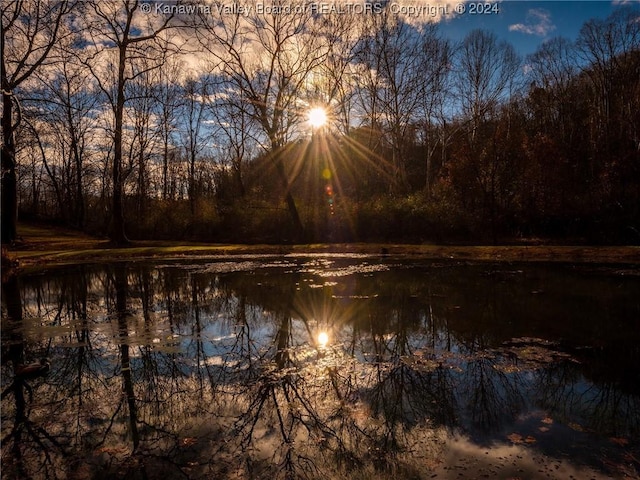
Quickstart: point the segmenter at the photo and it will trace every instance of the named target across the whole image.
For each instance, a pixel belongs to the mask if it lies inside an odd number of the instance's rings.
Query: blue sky
[[[520,1],[512,0],[499,3],[500,14],[477,15],[464,14],[442,24],[442,29],[446,36],[454,40],[462,39],[469,31],[475,28],[483,28],[494,32],[498,37],[511,43],[522,56],[533,53],[540,44],[546,40],[558,36],[562,36],[572,40],[576,39],[580,29],[585,22],[592,18],[606,18],[617,8],[627,8],[631,5],[640,11],[640,1],[626,2],[625,6],[618,1]]]

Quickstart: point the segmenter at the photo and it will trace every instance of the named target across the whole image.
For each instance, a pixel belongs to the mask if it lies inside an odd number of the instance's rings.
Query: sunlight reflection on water
[[[329,341],[329,337],[328,333],[323,331],[318,334],[318,344],[320,347],[324,347],[327,345]]]
[[[128,478],[132,464],[147,466],[146,478],[227,478],[231,468],[238,478],[279,478],[296,471],[312,478],[347,478],[355,467],[363,468],[361,478],[429,478],[434,474],[463,478],[482,473],[536,478],[536,467],[553,478],[565,473],[593,477],[636,475],[640,468],[640,424],[638,296],[640,278],[599,271],[589,274],[561,266],[498,267],[481,265],[381,264],[350,259],[317,261],[310,270],[307,257],[292,262],[234,263],[139,264],[75,267],[21,278],[15,305],[22,305],[22,320],[8,318],[3,304],[2,354],[3,467],[35,478],[64,478],[76,459],[89,467],[88,477]],[[15,378],[13,365],[48,357],[52,363],[47,377],[23,381]]]

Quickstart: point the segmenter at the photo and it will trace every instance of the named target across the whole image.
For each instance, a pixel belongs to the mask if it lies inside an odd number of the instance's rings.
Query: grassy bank
[[[640,264],[640,247],[566,246],[537,245],[533,246],[454,246],[399,244],[376,244],[366,243],[344,244],[268,245],[212,244],[159,241],[133,241],[129,247],[115,249],[107,240],[88,236],[84,234],[54,227],[20,224],[18,230],[20,241],[8,251],[8,256],[22,268],[33,268],[64,264],[153,259],[176,259],[202,256],[315,254],[346,253],[413,257],[425,259],[504,262],[539,262],[612,263]]]

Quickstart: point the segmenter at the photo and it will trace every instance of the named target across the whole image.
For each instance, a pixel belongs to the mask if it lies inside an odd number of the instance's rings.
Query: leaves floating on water
[[[580,432],[584,432],[586,431],[584,427],[579,424],[575,423],[576,422],[572,422],[568,424],[569,427],[574,430]]]
[[[517,444],[525,444],[523,443],[531,444],[536,443],[536,439],[532,436],[530,435],[525,438],[520,434],[514,432],[507,436],[507,437],[512,443]]]
[[[558,343],[538,338],[528,337],[523,337],[519,338],[515,338],[503,343],[502,347],[492,350],[500,359],[501,361],[495,363],[494,368],[499,371],[509,374],[527,370],[533,370],[560,361],[567,361],[577,363],[577,360],[568,353],[561,351]]]
[[[412,367],[416,371],[428,372],[436,370],[438,367],[442,367],[443,363],[440,361],[424,358],[420,358],[416,356],[402,356],[401,359],[402,364]]]
[[[499,371],[504,373],[509,374],[520,372],[522,368],[516,365],[510,364],[506,364],[502,363],[500,364],[495,364],[494,363],[493,368]]]
[[[609,439],[611,442],[620,446],[626,446],[629,442],[629,440],[625,438],[610,437]]]
[[[511,434],[506,437],[514,444],[519,444],[523,443],[523,436],[517,433],[511,433]]]

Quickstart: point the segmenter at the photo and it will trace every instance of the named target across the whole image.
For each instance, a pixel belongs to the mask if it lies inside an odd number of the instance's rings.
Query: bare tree
[[[27,159],[27,161],[19,161],[17,165],[18,186],[20,202],[20,208],[26,208],[34,215],[39,215],[43,209],[46,211],[47,203],[46,179],[45,178],[46,173],[43,167],[40,156],[39,145],[31,140],[21,141],[16,153],[16,159]],[[32,134],[31,127],[28,122],[24,122],[17,134],[21,139]]]
[[[90,145],[95,122],[91,115],[92,110],[97,107],[99,99],[85,77],[86,71],[69,50],[68,44],[56,51],[61,61],[45,71],[36,74],[41,88],[25,107],[24,116],[33,122],[37,122],[47,130],[43,134],[51,138],[49,147],[54,148],[58,153],[57,158],[50,159],[60,166],[62,194],[61,199],[60,212],[65,219],[78,228],[84,227],[86,203],[85,194],[86,175],[90,156]],[[47,167],[47,160],[43,154],[43,162]]]
[[[577,51],[588,67],[586,71],[593,83],[596,120],[600,125],[601,138],[594,138],[593,141],[599,143],[605,142],[609,144],[614,135],[612,121],[618,116],[630,119],[634,117],[633,99],[634,89],[616,88],[622,82],[638,78],[637,68],[632,60],[640,48],[640,16],[635,9],[620,9],[605,20],[595,19],[589,21],[582,27],[577,43]],[[634,133],[637,139],[638,133],[636,124]],[[612,145],[605,145],[609,150]]]
[[[196,166],[205,146],[204,137],[204,123],[207,103],[211,87],[208,78],[204,77],[199,79],[191,78],[186,80],[181,92],[183,97],[181,112],[181,122],[183,126],[181,139],[188,165],[188,193],[191,215],[194,216],[197,195]]]
[[[216,120],[219,133],[223,143],[223,148],[226,153],[224,157],[226,164],[222,167],[231,167],[234,186],[241,197],[246,193],[243,176],[244,165],[248,157],[253,153],[256,142],[256,128],[247,112],[246,105],[242,92],[236,93],[232,91],[223,93],[220,99],[211,105],[211,112]]]
[[[589,21],[582,27],[577,44],[577,49],[582,59],[587,62],[590,68],[588,70],[602,97],[604,111],[608,113],[608,97],[611,93],[614,69],[620,70],[625,67],[629,59],[640,46],[640,18],[636,11],[623,9],[618,11],[605,20],[594,19]]]
[[[126,119],[132,126],[132,137],[129,143],[129,151],[128,158],[129,162],[128,171],[136,173],[135,179],[130,183],[135,184],[138,222],[141,222],[144,216],[146,203],[149,196],[153,196],[152,186],[150,180],[149,161],[157,145],[157,137],[158,130],[155,120],[156,99],[154,94],[156,78],[152,74],[154,69],[143,68],[147,71],[128,84],[127,92],[130,108],[125,110]],[[149,60],[141,60],[141,65],[156,61],[151,59]]]
[[[586,161],[582,170],[588,177],[585,203],[595,210],[604,203],[616,206],[617,214],[627,218],[627,229],[638,239],[638,199],[640,194],[638,162],[640,151],[640,83],[639,79],[640,47],[640,15],[636,8],[620,8],[607,18],[590,20],[582,27],[577,42],[578,55],[584,63],[584,75],[588,80],[584,98],[587,105],[589,123],[585,125],[588,135],[585,139],[588,147],[582,155]]]
[[[177,129],[177,122],[178,112],[181,101],[179,93],[179,81],[183,64],[180,60],[170,56],[163,68],[157,70],[157,82],[155,88],[155,96],[158,107],[158,132],[161,139],[162,147],[162,198],[165,200],[172,198],[169,177],[169,166],[172,150],[172,138]]]
[[[510,169],[509,163],[513,157],[509,152],[510,144],[513,140],[512,124],[509,120],[512,111],[509,107],[503,108],[519,86],[520,60],[511,44],[498,40],[495,34],[482,30],[473,30],[464,39],[456,52],[453,78],[455,89],[459,99],[459,107],[462,114],[463,144],[453,147],[458,150],[456,170],[456,176],[460,191],[464,190],[463,184],[469,189],[462,197],[463,204],[480,206],[483,215],[490,221],[490,232],[495,243],[497,236],[497,222],[499,215],[499,192],[507,190],[504,186]],[[468,194],[475,190],[475,195]]]
[[[439,87],[439,79],[447,65],[446,45],[438,36],[435,24],[424,25],[420,32],[389,11],[372,18],[372,30],[362,42],[358,58],[364,68],[363,72],[368,78],[369,88],[364,90],[365,95],[364,106],[372,121],[372,127],[377,118],[391,147],[394,188],[405,192],[409,187],[407,174],[408,148],[415,140],[415,126],[424,115],[425,99],[433,98],[433,94]]]
[[[441,153],[439,166],[444,165],[447,146],[451,140],[452,132],[447,128],[451,113],[447,111],[448,90],[451,80],[451,62],[452,50],[451,43],[447,40],[434,35],[434,37],[427,38],[423,45],[424,53],[424,68],[426,79],[426,87],[423,95],[421,113],[423,120],[423,143],[426,149],[425,162],[425,193],[430,196],[432,183],[437,176],[438,166],[434,164],[434,158],[439,148]]]
[[[274,166],[282,185],[283,194],[298,240],[304,236],[304,230],[291,189],[291,182],[282,157],[282,151],[300,117],[298,102],[309,73],[319,66],[326,57],[326,48],[314,29],[315,18],[309,8],[295,8],[296,3],[275,1],[273,6],[292,9],[284,15],[276,9],[263,12],[254,9],[246,16],[241,13],[224,15],[217,19],[215,15],[202,16],[202,25],[195,31],[200,43],[220,63],[222,72],[233,89],[240,93],[246,104],[246,112],[252,122],[259,126],[264,137],[263,145]]]
[[[64,218],[65,200],[65,188],[64,181],[65,173],[69,171],[69,165],[65,157],[67,157],[64,139],[56,138],[55,131],[55,126],[48,125],[44,122],[37,122],[36,119],[31,119],[27,116],[23,120],[26,128],[20,130],[21,134],[32,144],[32,149],[38,152],[30,151],[29,153],[39,160],[49,180],[49,185],[55,195],[57,215]],[[52,143],[54,148],[50,148],[48,153],[45,148],[45,143]],[[49,156],[54,156],[53,162],[50,161]],[[58,155],[50,155],[55,151]]]
[[[359,67],[356,73],[356,80],[359,85],[357,92],[358,105],[363,117],[362,122],[369,130],[366,147],[371,151],[378,151],[382,140],[378,133],[382,120],[382,107],[379,100],[380,91],[383,87],[383,80],[380,73],[382,58],[375,42],[375,36],[379,27],[376,21],[367,19],[367,23],[364,38],[357,44],[356,57]]]
[[[574,44],[567,39],[562,37],[557,37],[541,44],[537,51],[526,59],[530,70],[529,74],[540,88],[555,88],[565,90],[577,72],[577,65],[575,55],[576,53]]]
[[[462,114],[472,122],[471,139],[473,143],[479,125],[489,112],[506,99],[516,86],[520,67],[520,60],[512,46],[508,43],[499,41],[496,35],[490,32],[482,30],[473,30],[464,39],[458,49],[456,57],[455,90],[460,98]]]
[[[542,89],[548,97],[548,102],[545,103],[545,112],[540,112],[554,119],[553,126],[561,135],[565,142],[570,142],[571,132],[567,132],[574,122],[569,121],[574,109],[570,106],[575,100],[571,91],[578,68],[576,60],[576,48],[574,44],[565,38],[557,37],[542,44],[535,53],[527,57],[527,64],[530,69],[528,76],[532,78],[534,88]],[[534,90],[535,101],[539,97]]]
[[[321,35],[327,48],[327,55],[323,62],[308,76],[304,92],[311,107],[317,104],[328,109],[330,125],[345,134],[349,133],[352,121],[354,99],[357,95],[358,85],[354,79],[358,74],[358,68],[357,64],[359,41],[367,26],[367,17],[353,12],[345,12],[339,15],[329,15],[324,18],[318,34]]]
[[[109,236],[114,244],[128,244],[128,239],[125,233],[125,221],[123,207],[123,139],[125,108],[128,101],[126,87],[129,82],[150,71],[163,67],[168,53],[167,43],[162,41],[160,33],[170,27],[174,14],[155,16],[150,13],[146,14],[139,9],[141,2],[137,0],[120,0],[116,2],[103,3],[98,1],[86,3],[86,30],[95,48],[94,52],[85,62],[107,99],[113,114],[113,123],[112,206]],[[105,72],[99,68],[109,58],[109,71]]]
[[[75,7],[75,2],[64,0],[53,2],[42,0],[21,0],[2,3],[0,31],[0,79],[3,107],[1,120],[3,139],[1,150],[2,156],[1,164],[2,172],[2,205],[1,226],[3,243],[13,243],[16,237],[17,205],[16,145],[14,135],[21,121],[20,107],[16,97],[17,89],[34,74],[37,69],[50,60],[51,51],[64,30],[64,18]]]

